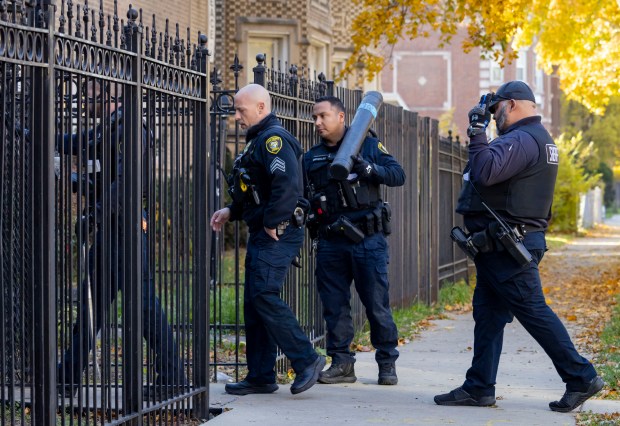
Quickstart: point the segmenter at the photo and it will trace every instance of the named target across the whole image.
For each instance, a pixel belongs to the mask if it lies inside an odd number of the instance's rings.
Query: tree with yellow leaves
[[[561,88],[568,98],[579,102],[595,113],[602,115],[612,96],[620,95],[620,0],[505,0],[501,2],[484,2],[469,0],[352,0],[362,8],[352,23],[352,38],[354,50],[342,73],[351,73],[360,62],[365,65],[370,79],[385,66],[385,57],[377,52],[382,46],[392,46],[401,38],[427,37],[433,32],[440,32],[442,44],[448,44],[459,29],[464,28],[467,35],[462,47],[466,53],[479,46],[483,55],[501,63],[515,59],[519,48],[535,44],[539,67],[550,74],[555,70],[559,76]]]

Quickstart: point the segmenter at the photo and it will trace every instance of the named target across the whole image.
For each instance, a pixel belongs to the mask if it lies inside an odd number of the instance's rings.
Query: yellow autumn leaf
[[[568,2],[545,0],[509,0],[482,3],[472,0],[443,1],[439,0],[353,0],[358,12],[351,22],[350,29],[353,51],[339,77],[355,73],[360,63],[364,64],[369,81],[382,70],[390,56],[391,47],[402,38],[415,39],[439,32],[441,44],[449,44],[456,34],[464,34],[462,49],[466,52],[478,47],[484,57],[490,58],[501,64],[514,60],[520,48],[536,44],[537,66],[559,77],[560,87],[567,98],[581,103],[594,113],[602,115],[612,96],[620,95],[620,82],[618,66],[620,62],[620,3],[616,0],[577,0]]]

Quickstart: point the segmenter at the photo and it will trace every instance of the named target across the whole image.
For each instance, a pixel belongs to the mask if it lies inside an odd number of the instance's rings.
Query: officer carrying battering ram
[[[405,172],[377,138],[364,132],[360,152],[352,157],[352,173],[344,180],[335,180],[329,171],[347,133],[354,131],[345,126],[345,109],[339,98],[328,96],[317,99],[313,109],[313,118],[321,140],[304,155],[308,196],[311,206],[308,226],[316,255],[316,278],[327,328],[326,349],[332,360],[331,366],[320,374],[319,383],[351,383],[357,380],[354,370],[355,354],[349,349],[354,333],[350,304],[352,279],[363,304],[370,324],[372,346],[376,348],[376,360],[379,366],[378,384],[394,386],[397,382],[395,362],[398,357],[398,336],[389,303],[388,263],[389,259],[388,246],[385,236],[391,232],[389,205],[381,200],[380,185],[401,186],[405,181]]]
[[[242,395],[258,393],[271,393],[277,390],[275,367],[277,345],[290,361],[296,375],[290,389],[293,394],[301,393],[314,385],[325,364],[325,357],[317,354],[288,305],[279,296],[289,267],[299,253],[304,237],[304,221],[308,203],[303,197],[302,148],[294,136],[284,129],[275,115],[271,113],[271,100],[268,91],[258,84],[251,84],[239,90],[234,98],[235,119],[243,129],[247,129],[245,149],[235,161],[232,173],[228,178],[232,204],[214,213],[210,221],[213,231],[220,231],[226,221],[243,219],[247,223],[250,234],[245,262],[244,309],[248,373],[243,381],[225,385],[228,394]]]
[[[591,363],[577,352],[562,322],[546,303],[542,290],[538,266],[546,249],[545,234],[551,214],[551,208],[558,167],[558,150],[551,137],[541,124],[541,117],[537,115],[535,97],[529,86],[522,81],[510,81],[500,86],[497,92],[482,96],[479,103],[469,113],[469,160],[464,171],[464,180],[456,211],[463,215],[468,234],[458,228],[453,229],[453,237],[475,262],[477,274],[476,286],[473,297],[473,315],[475,322],[473,360],[462,385],[448,393],[435,396],[434,401],[440,405],[467,406],[489,406],[495,404],[495,386],[505,327],[515,317],[546,352],[566,386],[566,391],[560,400],[549,403],[550,410],[562,412],[572,411],[601,390],[604,385]],[[485,131],[492,113],[500,136],[488,143]]]

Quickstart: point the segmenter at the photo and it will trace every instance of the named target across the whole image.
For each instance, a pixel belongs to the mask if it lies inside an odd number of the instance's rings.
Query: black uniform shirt
[[[243,166],[249,171],[252,183],[255,183],[258,192],[260,204],[256,205],[249,197],[243,202],[230,204],[231,220],[244,219],[248,225],[250,232],[255,232],[264,227],[271,229],[276,228],[279,223],[290,220],[299,199],[303,197],[303,181],[300,168],[300,160],[303,152],[300,144],[290,133],[283,128],[275,114],[270,114],[259,123],[249,128],[246,137],[246,150],[248,157]]]

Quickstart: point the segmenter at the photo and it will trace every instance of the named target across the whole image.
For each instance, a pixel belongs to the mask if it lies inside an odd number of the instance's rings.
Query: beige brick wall
[[[216,34],[215,65],[221,68],[223,76],[226,80],[226,85],[230,86],[232,82],[228,68],[233,62],[236,53],[243,57],[245,37],[243,27],[249,25],[248,21],[253,22],[254,28],[262,22],[265,28],[274,27],[270,22],[283,22],[289,30],[293,26],[296,33],[291,38],[289,60],[300,68],[308,65],[309,46],[313,43],[327,43],[327,67],[331,67],[331,61],[335,51],[350,51],[350,40],[349,31],[351,18],[354,8],[352,0],[216,0]],[[243,63],[244,69],[241,80],[243,83],[256,63]],[[331,76],[331,69],[324,69]],[[271,66],[271,62],[268,57],[267,65]],[[245,57],[239,59],[244,61]]]
[[[117,0],[117,11],[120,25],[120,19],[127,23],[127,14],[130,3],[138,11],[142,10],[143,27],[150,27],[148,36],[150,40],[154,13],[156,17],[156,27],[158,32],[164,32],[166,19],[169,19],[169,34],[174,38],[176,34],[176,26],[178,22],[180,38],[187,42],[187,27],[191,28],[190,39],[192,45],[198,42],[198,31],[207,32],[208,20],[208,0],[181,0],[176,2],[167,0]],[[84,28],[84,2],[74,2],[72,9],[73,16],[72,29],[72,35],[75,34],[75,25],[78,18],[78,3],[80,6],[80,16],[81,32],[87,34],[90,40],[91,35],[92,9],[95,13],[95,23],[99,33],[99,11],[100,5],[99,1],[91,1],[87,2],[89,7],[88,18],[88,28]],[[114,12],[114,2],[110,0],[104,0],[103,12],[113,18]],[[60,20],[62,2],[58,0],[56,15]],[[68,20],[69,6],[65,0],[64,5],[64,17]],[[108,24],[107,15],[105,18],[104,39]],[[69,30],[67,21],[65,25],[65,32]],[[115,23],[112,18],[111,25]]]

